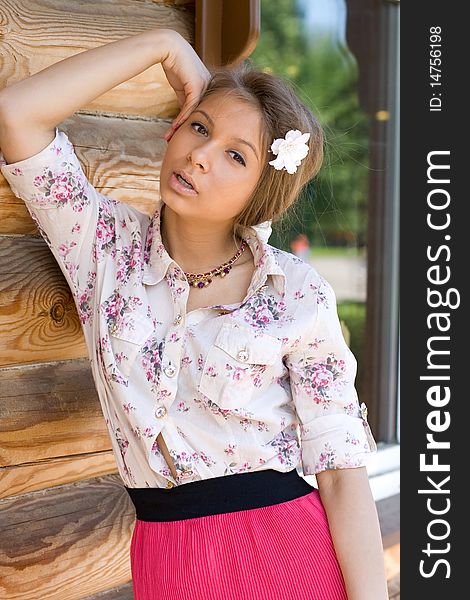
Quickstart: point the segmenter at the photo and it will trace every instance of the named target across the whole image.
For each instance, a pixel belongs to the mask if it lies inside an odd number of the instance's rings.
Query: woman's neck
[[[199,273],[208,271],[229,260],[237,251],[241,244],[241,239],[236,244],[231,231],[228,227],[217,229],[213,224],[209,224],[202,219],[199,223],[182,218],[164,204],[161,213],[161,231],[162,241],[168,253],[181,267],[186,272],[195,272]]]

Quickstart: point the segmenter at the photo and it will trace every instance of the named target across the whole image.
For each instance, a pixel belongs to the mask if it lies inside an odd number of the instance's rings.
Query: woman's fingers
[[[172,125],[165,133],[164,135],[164,139],[168,142],[170,141],[172,137],[176,130],[177,130],[178,126],[176,126]]]
[[[178,115],[173,121],[170,127],[165,133],[164,137],[168,142],[177,129],[182,125],[195,109],[198,105],[201,97],[207,87],[210,77],[210,73],[207,78],[192,85],[192,82],[186,86],[189,90],[185,96],[185,100]]]
[[[195,100],[191,94],[184,104],[179,114],[174,120],[174,124],[177,126],[181,125],[189,116],[193,112],[197,106],[199,102],[199,95]]]
[[[175,118],[173,123],[180,124],[186,120],[191,113],[196,108],[200,101],[202,95],[207,88],[210,77],[208,70],[207,74],[203,72],[196,78],[187,82],[184,86],[183,91],[184,96],[180,111],[176,118]]]

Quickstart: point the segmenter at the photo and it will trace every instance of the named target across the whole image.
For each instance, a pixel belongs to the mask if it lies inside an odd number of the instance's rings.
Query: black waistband
[[[145,521],[173,521],[262,507],[288,501],[312,492],[315,488],[308,484],[298,473],[296,469],[285,473],[270,469],[259,471],[230,475],[195,481],[168,489],[164,488],[125,488],[135,506],[137,519]]]

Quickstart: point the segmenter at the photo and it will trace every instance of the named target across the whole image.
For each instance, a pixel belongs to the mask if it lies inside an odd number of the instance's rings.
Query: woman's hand
[[[176,93],[180,107],[180,112],[174,120],[171,126],[167,131],[164,136],[167,142],[169,141],[176,130],[186,119],[199,103],[201,96],[206,89],[211,76],[210,73],[193,48],[183,37],[174,31],[174,43],[171,44],[171,48],[168,55],[161,63],[166,77],[169,83]]]

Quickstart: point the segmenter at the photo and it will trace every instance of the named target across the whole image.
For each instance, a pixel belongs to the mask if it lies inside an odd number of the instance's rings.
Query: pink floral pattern
[[[39,154],[8,166],[0,152],[0,169],[16,196],[23,199],[70,286],[80,318],[98,394],[114,448],[119,473],[125,485],[132,487],[166,487],[169,480],[178,485],[201,479],[270,468],[287,472],[300,465],[307,476],[324,470],[363,466],[376,446],[354,386],[357,364],[341,333],[333,289],[314,267],[271,245],[256,228],[246,228],[244,235],[253,257],[254,272],[245,301],[231,305],[218,304],[186,313],[189,285],[180,266],[168,254],[161,239],[160,219],[163,202],[160,198],[151,218],[130,206],[100,193],[87,179],[68,136],[57,128],[54,139]],[[156,440],[162,431],[178,476],[174,479]],[[215,346],[221,330],[229,335],[222,347]]]
[[[337,358],[334,353],[329,353],[326,357],[319,358],[311,357],[301,358],[296,368],[299,374],[298,381],[294,382],[297,388],[301,387],[300,393],[302,392],[312,399],[314,403],[322,405],[325,409],[334,400],[338,391],[338,386],[344,385],[344,380],[345,364],[344,360]]]
[[[98,218],[96,226],[95,242],[94,247],[94,257],[98,261],[103,260],[106,254],[111,254],[114,258],[116,247],[116,234],[115,219],[112,207],[112,203],[108,202],[100,201],[98,205]]]
[[[281,431],[269,444],[272,447],[276,449],[278,459],[281,464],[295,468],[298,463],[300,456],[300,445],[295,430],[295,426],[291,426],[288,430]]]
[[[140,358],[143,369],[144,369],[147,380],[151,385],[151,390],[154,392],[158,391],[159,387],[161,374],[163,353],[165,345],[164,341],[158,341],[155,337],[151,337],[143,346],[140,352]]]
[[[79,295],[78,300],[77,308],[81,323],[84,324],[91,318],[92,314],[92,303],[91,301],[93,297],[96,278],[96,272],[93,271],[88,273],[86,286],[84,291]]]
[[[105,300],[100,306],[102,314],[108,327],[112,328],[121,324],[127,327],[133,328],[132,313],[137,307],[142,305],[142,301],[138,297],[134,296],[125,297],[116,290],[114,290],[110,297]]]
[[[244,320],[255,328],[260,329],[265,329],[270,325],[276,322],[278,326],[290,321],[292,317],[291,315],[286,315],[286,302],[282,299],[277,301],[274,296],[266,293],[258,292],[243,305]]]
[[[65,205],[70,206],[74,212],[81,212],[90,202],[87,192],[83,174],[75,169],[73,161],[69,163],[67,160],[60,162],[57,169],[51,169],[48,165],[44,166],[41,173],[33,178],[32,184],[36,189],[35,202],[40,206],[55,206],[59,207]],[[17,170],[15,175],[23,175],[21,170]]]

